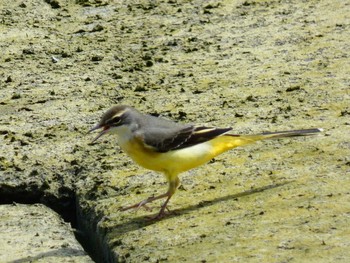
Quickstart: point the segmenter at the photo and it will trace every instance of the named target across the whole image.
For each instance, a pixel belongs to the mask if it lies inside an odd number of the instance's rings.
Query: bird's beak
[[[107,133],[109,131],[110,127],[108,126],[103,126],[99,124],[98,124],[92,128],[87,132],[90,133],[94,131],[102,128],[103,130],[92,140],[91,144],[93,143],[103,135]]]

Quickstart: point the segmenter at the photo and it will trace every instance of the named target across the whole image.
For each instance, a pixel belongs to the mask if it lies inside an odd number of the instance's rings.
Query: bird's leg
[[[125,207],[118,209],[121,211],[125,211],[131,209],[135,209],[137,210],[142,207],[146,208],[146,210],[150,210],[150,209],[147,205],[147,204],[159,199],[161,199],[169,196],[169,195],[168,191],[167,193],[156,196],[152,196],[140,202],[130,206]]]
[[[157,220],[162,218],[166,215],[165,210],[170,199],[173,195],[177,189],[180,184],[180,181],[178,177],[176,176],[173,181],[169,181],[169,188],[166,194],[167,196],[167,198],[161,207],[159,213],[154,217],[149,218],[152,220]]]
[[[169,187],[167,192],[163,194],[156,196],[152,196],[136,204],[118,209],[121,211],[125,211],[131,209],[135,209],[137,210],[142,207],[146,208],[147,210],[151,210],[150,209],[147,205],[147,204],[159,199],[161,199],[167,197],[166,201],[165,201],[161,207],[160,212],[154,217],[150,219],[159,219],[165,216],[165,210],[170,199],[175,192],[178,187],[180,183],[180,181],[177,176],[174,180],[170,181],[169,182]]]
[[[161,207],[160,211],[159,212],[156,216],[150,216],[149,219],[152,220],[158,220],[162,218],[166,215],[165,208],[166,210],[167,208],[169,212],[169,209],[167,207],[167,205],[169,201],[172,196],[172,195],[169,194],[168,198],[166,200]]]

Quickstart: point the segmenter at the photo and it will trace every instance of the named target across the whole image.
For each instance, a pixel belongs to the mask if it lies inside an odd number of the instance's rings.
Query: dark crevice
[[[11,204],[15,203],[26,204],[33,204],[40,203],[45,205],[56,212],[62,217],[64,221],[70,223],[74,231],[75,236],[78,241],[82,246],[85,251],[95,262],[99,262],[99,260],[96,260],[96,252],[92,253],[92,247],[89,241],[89,235],[80,229],[78,229],[79,224],[77,214],[77,205],[75,192],[70,189],[66,188],[60,192],[61,196],[59,197],[49,194],[44,191],[40,191],[40,189],[32,189],[29,187],[24,188],[18,187],[13,187],[1,185],[0,188],[0,205],[5,204]]]
[[[0,204],[10,204],[14,203],[31,204],[39,203],[43,204],[47,206],[59,214],[60,214],[64,221],[69,222],[74,229],[77,224],[75,201],[75,195],[73,191],[68,191],[59,197],[47,193],[41,189],[37,187],[12,187],[5,185],[0,185]]]

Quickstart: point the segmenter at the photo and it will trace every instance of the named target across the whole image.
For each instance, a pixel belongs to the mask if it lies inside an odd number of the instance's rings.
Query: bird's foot
[[[144,209],[148,211],[152,211],[152,208],[147,205],[149,203],[153,201],[148,200],[151,198],[148,198],[140,202],[130,206],[124,207],[119,208],[119,211],[124,211],[132,209],[136,209],[134,210],[137,211],[141,208],[143,207]]]
[[[166,200],[161,207],[161,208],[158,214],[154,216],[148,217],[149,220],[159,220],[165,217],[167,214],[165,211],[166,208],[169,212],[169,210],[167,207],[168,202],[170,199],[172,195],[168,192],[167,193],[157,196],[156,197],[152,196],[136,204],[129,206],[120,208],[119,211],[124,211],[132,209],[135,209],[136,211],[142,207],[144,207],[147,211],[151,211],[152,210],[147,204],[159,199],[164,198],[166,197],[167,199]]]
[[[119,208],[119,211],[124,211],[132,209],[138,210],[142,207],[146,209],[147,211],[151,211],[153,209],[147,205],[147,204],[159,199],[163,198],[168,197],[168,195],[167,193],[154,197],[156,196],[152,196],[140,202],[130,206],[124,207]]]
[[[147,220],[152,221],[156,221],[162,219],[171,213],[171,212],[167,206],[166,204],[163,204],[160,211],[156,215],[146,216]],[[167,211],[164,210],[166,209]]]

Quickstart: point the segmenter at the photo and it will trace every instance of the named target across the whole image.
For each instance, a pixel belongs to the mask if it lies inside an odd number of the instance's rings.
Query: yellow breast
[[[145,146],[141,140],[137,138],[134,138],[124,143],[121,147],[135,162],[144,167],[151,170],[163,172],[167,174],[177,174],[191,169],[206,163],[216,156],[236,146],[237,145],[232,145],[232,139],[226,136],[220,136],[210,141],[202,143],[189,147],[162,153],[156,152],[150,147]]]
[[[145,146],[141,140],[137,138],[133,138],[135,139],[130,140],[124,144],[120,145],[123,150],[124,151],[137,163],[142,166],[148,169],[158,171],[164,171],[163,166],[161,162],[159,162],[159,159],[162,153],[155,152],[155,151],[150,148]]]

